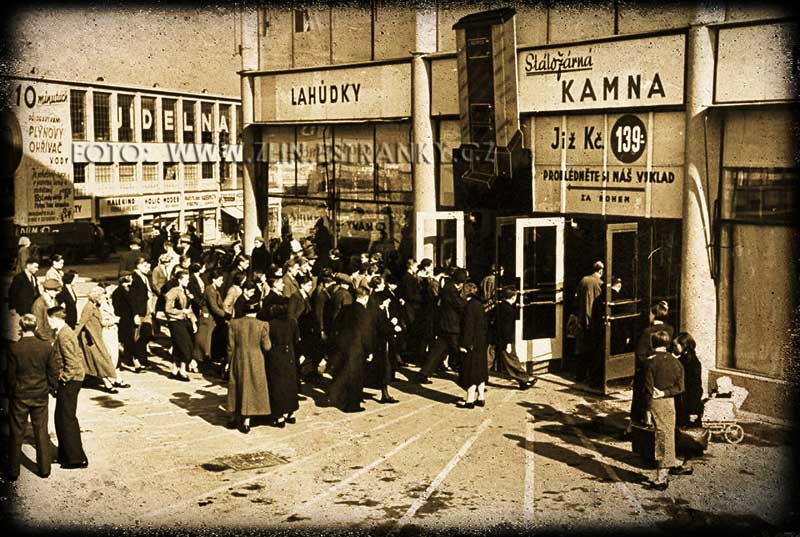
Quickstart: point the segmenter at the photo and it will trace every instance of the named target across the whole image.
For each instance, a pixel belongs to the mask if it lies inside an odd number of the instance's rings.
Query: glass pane
[[[450,121],[444,120],[440,123],[439,135],[440,137],[439,142],[440,146],[439,155],[439,203],[441,207],[455,207],[455,202],[453,168],[453,150],[459,147],[461,138],[459,121],[455,120]]]
[[[404,240],[410,239],[404,236],[410,233],[409,225],[411,207],[398,205],[383,205],[375,203],[351,202],[341,201],[337,204],[336,231],[338,239],[338,246],[344,258],[364,252],[376,253],[380,252],[386,261],[390,260],[396,255]]]
[[[185,100],[183,102],[183,142],[188,144],[195,143],[196,139],[195,130],[195,101]]]
[[[70,105],[72,134],[73,140],[85,140],[85,98],[86,92],[79,90],[70,90]]]
[[[498,240],[497,266],[500,273],[497,285],[498,288],[510,285],[516,285],[515,264],[516,240],[516,227],[514,222],[507,224],[502,224],[500,228]]]
[[[263,146],[256,151],[262,154],[256,156],[257,161],[268,161],[268,191],[270,195],[278,195],[288,192],[293,192],[295,183],[295,161],[294,140],[295,128],[291,126],[282,126],[278,127],[270,127],[264,130],[262,136]]]
[[[275,207],[280,206],[282,218],[281,229],[282,233],[287,231],[291,233],[293,238],[301,242],[307,238],[313,237],[314,233],[314,226],[318,218],[324,217],[329,221],[330,216],[326,205],[323,201],[315,200],[308,200],[289,198],[281,198],[272,202]]]
[[[212,103],[205,103],[201,103],[201,143],[213,143],[214,117],[213,111],[214,107]]]
[[[284,183],[285,191],[294,195],[309,196],[325,198],[332,184],[333,178],[332,160],[333,156],[331,127],[302,126],[297,128],[297,133],[295,158],[297,162],[297,185]]]
[[[610,322],[610,329],[611,333],[610,342],[610,356],[633,352],[639,329],[639,325],[640,317],[627,317],[619,319],[612,319]]]
[[[621,300],[637,298],[637,232],[616,232],[612,234],[612,264],[610,278],[621,278],[622,282],[622,287],[617,296],[617,300]]]
[[[409,142],[410,127],[406,122],[396,124],[380,124],[375,126],[376,143],[377,187],[376,195],[379,199],[383,199],[400,202],[413,203],[412,161],[411,146]]]
[[[219,105],[219,123],[218,127],[219,133],[219,144],[224,146],[230,143],[231,108],[230,105]]]
[[[528,227],[523,230],[523,272],[522,285],[525,292],[523,300],[523,332],[522,336],[524,340],[551,338],[556,336],[555,278],[556,268],[556,226],[546,227]]]
[[[177,102],[173,99],[162,99],[162,123],[163,141],[167,143],[174,143],[176,140],[175,132],[176,126],[176,108]]]
[[[375,184],[374,167],[374,152],[373,127],[369,125],[343,125],[334,127],[334,157],[335,175],[337,196],[342,199],[374,200],[374,182]]]
[[[610,303],[607,309],[609,315],[610,343],[609,354],[615,355],[632,352],[641,326],[641,316],[637,313],[644,303],[631,301],[641,298],[638,293],[638,231],[623,231],[611,233],[612,263],[611,270],[607,276],[607,283],[613,283],[617,278],[621,278],[621,286],[618,291],[612,288]],[[608,289],[604,288],[602,297],[604,301]],[[627,302],[622,304],[618,302]]]
[[[123,142],[133,142],[134,108],[134,95],[119,94],[117,104],[118,141]]]
[[[141,117],[142,139],[143,142],[155,142],[155,98],[151,97],[141,97]]]
[[[110,139],[110,94],[104,93],[93,93],[93,100],[94,126],[95,141],[105,141]]]

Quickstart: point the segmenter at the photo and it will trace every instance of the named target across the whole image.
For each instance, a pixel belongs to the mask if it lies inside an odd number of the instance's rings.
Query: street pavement
[[[156,356],[154,370],[126,376],[132,387],[112,396],[94,388],[83,388],[77,408],[90,467],[82,470],[65,470],[56,465],[49,479],[36,477],[32,439],[22,448],[27,460],[18,481],[12,485],[10,517],[25,528],[36,531],[57,527],[76,530],[124,528],[134,529],[179,528],[194,530],[261,528],[286,530],[336,528],[402,533],[453,528],[570,531],[623,529],[671,534],[677,530],[701,531],[722,525],[748,533],[772,534],[786,524],[792,498],[791,444],[785,430],[762,423],[743,423],[747,435],[740,445],[730,445],[717,438],[689,476],[673,477],[669,489],[661,493],[644,486],[652,474],[618,437],[629,401],[598,398],[575,390],[557,379],[543,379],[533,388],[522,392],[506,379],[492,378],[486,407],[466,410],[454,406],[462,394],[451,378],[433,378],[433,385],[416,385],[405,380],[413,369],[402,369],[392,390],[401,403],[386,406],[368,398],[362,413],[346,414],[326,405],[323,390],[306,384],[296,424],[280,429],[265,424],[254,426],[249,434],[226,428],[226,388],[214,374],[192,374],[188,384],[168,379],[168,361]]]
[[[716,436],[703,458],[693,460],[694,475],[674,477],[667,491],[655,491],[646,485],[654,475],[620,438],[630,404],[629,392],[605,398],[578,390],[562,377],[547,374],[531,389],[521,392],[512,381],[493,376],[487,393],[487,407],[464,410],[454,406],[462,395],[452,375],[421,386],[407,380],[417,368],[402,368],[391,390],[400,403],[381,406],[378,393],[366,389],[365,412],[347,415],[327,405],[324,385],[305,385],[296,424],[280,429],[256,422],[249,434],[225,428],[227,386],[212,372],[192,374],[188,384],[170,379],[166,337],[152,345],[154,368],[139,374],[124,372],[132,387],[112,396],[91,385],[81,391],[78,407],[84,445],[91,464],[84,470],[65,470],[55,464],[48,480],[36,477],[31,431],[23,448],[25,469],[0,502],[0,514],[28,532],[144,530],[215,532],[259,528],[282,531],[334,529],[409,534],[448,529],[525,532],[531,530],[555,533],[622,530],[661,534],[700,533],[724,527],[727,534],[770,535],[795,527],[793,444],[787,429],[751,415],[741,418],[746,435],[741,445],[729,445]],[[93,281],[116,278],[116,262],[78,267],[80,297],[94,285]],[[55,443],[51,400],[49,429]]]

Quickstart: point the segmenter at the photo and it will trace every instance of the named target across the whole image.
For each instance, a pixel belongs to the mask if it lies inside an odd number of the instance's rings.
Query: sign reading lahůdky
[[[518,52],[519,112],[556,112],[571,110],[602,109],[631,107],[677,106],[684,103],[684,76],[686,37],[683,33],[663,36],[623,39],[570,46],[551,46]]]

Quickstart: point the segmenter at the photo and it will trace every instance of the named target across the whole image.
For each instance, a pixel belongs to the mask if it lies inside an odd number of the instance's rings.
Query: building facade
[[[19,156],[18,165],[9,171],[15,180],[5,182],[6,215],[13,215],[14,224],[24,227],[56,224],[73,220],[90,220],[102,226],[107,238],[120,245],[125,245],[131,236],[147,236],[154,224],[175,224],[182,230],[192,223],[206,242],[226,242],[238,236],[242,216],[241,109],[239,98],[203,93],[189,93],[142,87],[13,77],[9,79],[12,111],[16,118],[17,134],[12,136],[12,151]]]
[[[604,2],[587,5],[528,4],[514,7],[397,7],[377,1],[361,7],[258,8],[244,14],[242,29],[242,79],[245,241],[258,234],[306,236],[320,216],[327,222],[344,254],[371,249],[466,266],[473,278],[482,278],[494,263],[504,268],[504,281],[522,290],[516,348],[534,371],[558,371],[572,360],[572,344],[566,330],[577,282],[598,259],[606,263],[606,281],[621,278],[622,291],[606,290],[601,390],[606,393],[624,386],[633,369],[632,349],[653,303],[668,301],[671,325],[694,336],[707,390],[723,374],[749,390],[748,410],[786,418],[790,414],[797,354],[792,337],[798,318],[798,231],[792,221],[797,191],[797,21],[778,6],[684,4],[653,7]]]

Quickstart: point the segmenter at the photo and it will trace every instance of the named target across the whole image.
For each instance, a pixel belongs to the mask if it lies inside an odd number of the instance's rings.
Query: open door
[[[622,224],[608,224],[606,231],[606,270],[604,339],[603,394],[615,391],[609,384],[619,379],[627,379],[633,376],[635,365],[634,353],[637,335],[641,327],[643,302],[639,285],[639,272],[638,230],[637,223],[626,223]],[[612,289],[612,285],[617,277],[622,281],[619,291]]]
[[[428,258],[434,262],[434,266],[446,266],[453,262],[459,267],[465,267],[464,216],[464,212],[416,212],[416,239],[415,256],[417,260]]]
[[[519,289],[519,314],[516,324],[516,352],[522,361],[532,362],[532,372],[545,372],[548,361],[562,358],[563,321],[564,239],[564,218],[514,218],[497,219],[497,267],[503,271],[498,287],[513,284]]]

